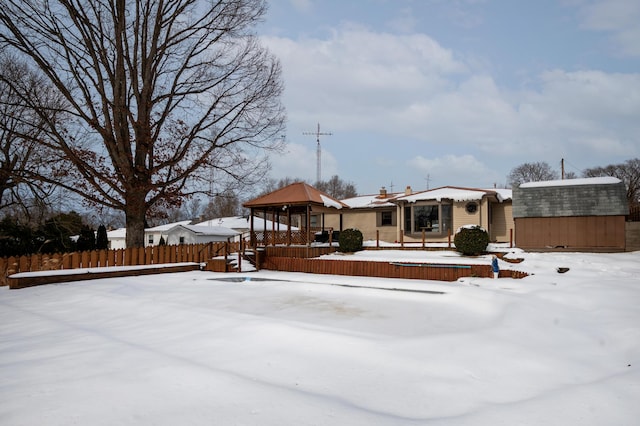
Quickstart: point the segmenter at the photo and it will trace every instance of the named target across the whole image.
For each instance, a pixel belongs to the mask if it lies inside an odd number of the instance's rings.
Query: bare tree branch
[[[268,165],[262,161],[264,151],[279,148],[285,117],[280,99],[283,88],[279,61],[256,42],[251,29],[266,12],[266,0],[50,0],[5,0],[0,11],[0,41],[39,68],[67,103],[67,122],[47,121],[47,137],[38,142],[58,153],[52,174],[37,177],[43,181],[56,182],[64,177],[75,182],[62,184],[92,202],[124,211],[127,218],[127,245],[142,246],[145,214],[157,203],[180,203],[181,197],[198,191],[193,188],[211,174],[210,169],[223,171],[227,179],[252,179]]]

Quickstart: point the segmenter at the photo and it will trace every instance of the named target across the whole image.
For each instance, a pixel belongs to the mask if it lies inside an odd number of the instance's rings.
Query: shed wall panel
[[[624,216],[583,216],[579,217],[529,218],[515,218],[516,236],[516,246],[525,249],[598,249],[625,250],[625,220]]]

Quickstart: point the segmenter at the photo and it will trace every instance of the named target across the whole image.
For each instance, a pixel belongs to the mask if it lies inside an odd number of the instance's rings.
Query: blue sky
[[[561,158],[565,158],[565,169],[579,174],[585,168],[610,165],[640,156],[640,0],[272,0],[263,24],[258,29],[264,44],[281,60],[286,89],[283,100],[288,112],[285,154],[272,157],[274,178],[293,177],[316,180],[316,138],[303,133],[315,131],[318,122],[322,131],[333,135],[322,137],[322,179],[335,175],[354,183],[361,194],[374,193],[382,186],[399,192],[409,185],[415,190],[451,185],[475,187],[505,186],[509,170],[525,162],[545,161],[559,171]]]

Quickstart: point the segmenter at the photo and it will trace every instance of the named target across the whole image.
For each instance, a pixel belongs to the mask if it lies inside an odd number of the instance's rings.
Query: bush
[[[339,252],[354,252],[362,250],[363,245],[363,236],[361,232],[357,229],[347,229],[340,232],[339,239]]]
[[[487,248],[489,241],[489,235],[484,229],[479,226],[475,226],[471,227],[465,227],[460,229],[455,235],[454,242],[456,250],[464,255],[473,256],[482,254]]]

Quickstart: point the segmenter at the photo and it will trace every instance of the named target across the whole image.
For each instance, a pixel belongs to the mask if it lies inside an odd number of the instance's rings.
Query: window
[[[395,226],[396,224],[395,215],[396,217],[395,211],[390,210],[388,211],[382,211],[378,212],[377,217],[377,225],[378,227],[389,226]]]
[[[153,245],[154,239],[154,238],[153,234],[149,234],[148,237],[148,243],[149,245]]]
[[[180,244],[184,244],[185,242],[185,238],[184,236],[180,236],[179,238],[179,242]]]
[[[444,235],[450,230],[452,221],[452,206],[449,204],[433,204],[431,205],[417,205],[405,207],[405,233],[421,234],[424,230],[425,233]]]

